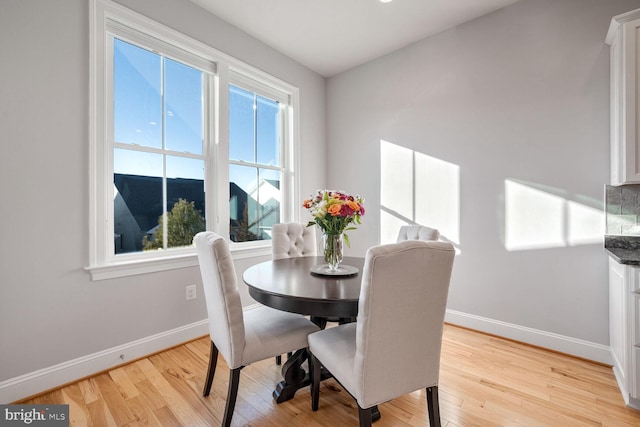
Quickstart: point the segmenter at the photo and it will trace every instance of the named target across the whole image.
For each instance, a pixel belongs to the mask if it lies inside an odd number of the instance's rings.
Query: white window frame
[[[297,210],[292,208],[300,203],[295,189],[299,185],[297,152],[299,89],[281,80],[126,8],[110,0],[90,0],[90,41],[89,182],[89,250],[89,266],[85,268],[91,273],[93,280],[99,280],[167,270],[198,265],[194,247],[157,251],[115,255],[113,248],[113,148],[110,137],[111,112],[106,108],[113,96],[112,78],[107,72],[107,58],[109,54],[109,32],[117,28],[119,38],[132,28],[129,40],[139,45],[141,32],[147,45],[159,40],[165,49],[169,45],[176,48],[165,54],[185,63],[183,51],[190,57],[186,62],[210,73],[208,92],[213,104],[210,124],[205,124],[205,154],[207,158],[205,185],[207,195],[205,205],[207,229],[225,236],[229,235],[228,150],[228,84],[235,84],[255,89],[287,101],[284,117],[284,140],[281,148],[282,164],[284,168],[282,187],[283,198],[281,216],[283,221],[296,221]],[[250,242],[229,242],[234,258],[245,258],[271,254],[271,241],[254,241]]]
[[[267,165],[256,162],[248,163],[240,161],[228,159],[228,164],[253,167],[279,171],[281,175],[281,194],[286,195],[290,190],[291,185],[290,180],[290,175],[287,175],[287,171],[292,169],[291,159],[286,148],[286,142],[290,140],[289,116],[291,115],[291,96],[288,94],[250,78],[243,74],[231,70],[227,86],[224,90],[228,93],[231,85],[235,86],[268,99],[279,102],[280,112],[280,126],[282,139],[280,142],[280,156],[278,166]],[[291,199],[283,196],[283,202],[280,207],[282,218],[290,218],[293,213],[293,206],[287,202]],[[232,247],[250,246],[251,242],[230,242]],[[229,217],[225,223],[226,230],[224,236],[229,236]]]

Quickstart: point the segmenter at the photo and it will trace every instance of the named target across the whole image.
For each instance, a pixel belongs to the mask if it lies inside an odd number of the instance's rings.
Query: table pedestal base
[[[282,373],[284,380],[278,383],[272,394],[274,399],[277,403],[281,403],[293,398],[297,390],[309,386],[311,383],[310,375],[302,368],[302,364],[308,359],[308,353],[306,349],[300,349],[293,354],[282,367]],[[323,369],[321,375],[321,381],[325,380],[332,377],[329,372]]]
[[[302,368],[302,364],[310,357],[306,349],[299,349],[286,361],[282,367],[282,373],[284,380],[278,383],[272,394],[273,398],[278,404],[292,399],[298,390],[311,385],[311,380],[310,375]],[[372,408],[372,421],[376,421],[380,419],[381,415],[377,406]],[[321,374],[321,381],[333,377],[327,370],[323,368]]]

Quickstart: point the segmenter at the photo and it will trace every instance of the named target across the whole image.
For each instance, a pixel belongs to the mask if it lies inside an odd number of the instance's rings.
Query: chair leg
[[[372,425],[372,412],[371,408],[365,409],[361,408],[359,404],[358,406],[359,414],[359,426],[362,427],[371,427]]]
[[[314,355],[309,352],[309,358],[308,360],[310,365],[309,368],[311,379],[311,387],[312,411],[317,411],[319,406],[319,392],[321,376],[321,366],[320,362]]]
[[[237,396],[239,383],[241,367],[230,370],[229,384],[224,416],[222,424],[223,427],[229,427],[231,424]]]
[[[275,357],[276,363],[276,365],[281,365],[282,363],[282,357],[283,356],[279,355]],[[288,352],[287,355],[287,360],[292,357],[293,353],[294,352]]]
[[[206,397],[210,394],[210,391],[214,377],[216,369],[218,353],[218,350],[213,341],[211,341],[210,355],[209,360],[209,364],[205,381],[203,392],[203,396]]]
[[[441,423],[439,409],[438,386],[434,386],[426,388],[427,396],[426,394],[428,407],[429,419],[430,427],[440,427]]]

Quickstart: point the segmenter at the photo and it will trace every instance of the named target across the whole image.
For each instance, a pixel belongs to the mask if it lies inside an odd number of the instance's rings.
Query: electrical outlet
[[[189,300],[196,299],[196,284],[186,285],[186,300]]]

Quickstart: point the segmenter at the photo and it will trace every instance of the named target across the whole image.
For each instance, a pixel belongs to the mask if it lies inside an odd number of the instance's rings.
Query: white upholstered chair
[[[272,225],[271,229],[272,249],[272,259],[274,260],[305,256],[317,256],[317,249],[315,227],[307,227],[306,224],[296,223],[278,223]],[[280,365],[282,362],[282,358],[279,354],[276,358],[276,364]],[[289,352],[288,356],[292,356]]]
[[[440,237],[440,232],[436,229],[420,225],[404,225],[406,226],[401,226],[398,234],[397,241],[398,242],[409,240],[437,241]]]
[[[264,306],[243,312],[237,282],[235,267],[226,240],[213,232],[200,232],[194,237],[202,279],[208,317],[211,345],[209,364],[203,392],[203,397],[209,395],[215,373],[218,353],[221,353],[230,369],[227,401],[222,426],[229,426],[232,418],[239,385],[240,370],[247,365],[268,358],[307,347],[307,335],[320,329],[303,316],[280,311]]]
[[[324,366],[356,400],[359,408],[360,426],[371,426],[371,410],[374,406],[416,390],[425,389],[429,414],[430,426],[440,426],[438,395],[439,370],[444,318],[449,285],[455,251],[451,243],[418,241],[414,240],[373,247],[367,251],[364,264],[357,322],[339,326],[314,333],[308,336],[312,370],[312,410],[318,410],[320,366]]]
[[[288,258],[306,256],[317,256],[317,249],[315,227],[308,227],[304,224],[296,223],[279,223],[272,225],[271,231],[272,245],[272,256],[274,260]]]

